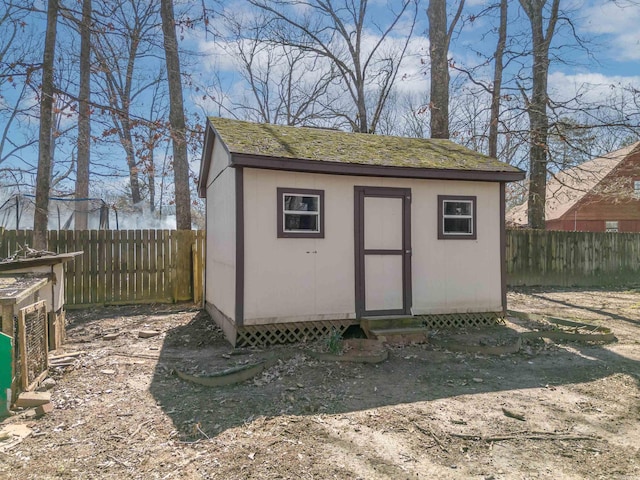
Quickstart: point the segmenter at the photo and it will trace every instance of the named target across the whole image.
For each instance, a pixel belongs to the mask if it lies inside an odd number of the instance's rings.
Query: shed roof
[[[548,180],[546,192],[545,209],[545,221],[559,219],[590,192],[623,161],[640,146],[640,142],[636,142],[628,146],[606,154],[555,174]],[[507,222],[519,225],[528,225],[528,204],[526,202],[509,210],[506,215]]]
[[[205,137],[217,134],[232,157],[231,162],[232,166],[243,166],[301,171],[312,171],[343,174],[424,178],[463,178],[473,180],[504,181],[524,179],[524,172],[517,168],[444,139],[425,139],[344,132],[330,129],[306,127],[297,127],[255,123],[210,116]],[[210,156],[207,152],[207,145],[214,144],[206,138],[201,171],[201,181],[205,181]]]

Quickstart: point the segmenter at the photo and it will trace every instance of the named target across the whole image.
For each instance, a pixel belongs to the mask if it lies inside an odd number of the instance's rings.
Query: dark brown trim
[[[438,223],[437,228],[438,240],[477,240],[477,197],[475,196],[438,195],[437,218]],[[472,234],[448,234],[444,232],[443,217],[443,201],[472,201]]]
[[[365,249],[364,252],[365,255],[398,255],[403,254],[404,251],[401,248],[400,250],[396,249]]]
[[[364,264],[363,260],[364,254],[364,217],[362,213],[362,209],[364,202],[364,187],[354,186],[354,270],[355,274],[354,278],[355,290],[355,304],[356,318],[362,318],[364,311]]]
[[[501,182],[499,186],[500,220],[500,251],[501,285],[502,316],[505,316],[507,309],[507,283],[506,260],[506,224],[505,220],[506,210],[506,197],[505,192],[506,186],[504,182]]]
[[[405,189],[405,194],[403,200],[403,211],[404,215],[403,230],[403,246],[405,250],[403,257],[404,287],[404,309],[406,314],[411,314],[412,304],[412,291],[413,287],[412,278],[412,257],[411,228],[411,189]]]
[[[323,190],[277,187],[277,238],[325,238],[325,219],[324,196],[324,190]],[[285,194],[306,195],[315,195],[319,197],[319,213],[318,217],[319,227],[319,232],[290,232],[284,230],[283,211],[283,197]]]
[[[362,176],[431,179],[483,181],[516,181],[524,179],[526,173],[522,171],[500,171],[444,169],[377,165],[310,160],[233,153],[231,159],[231,166],[316,173]]]
[[[212,157],[215,134],[211,124],[208,119],[205,128],[203,153],[202,154],[200,168],[198,183],[198,194],[200,198],[206,198],[206,184],[209,174],[212,161]]]
[[[410,315],[412,304],[411,252],[411,189],[405,188],[381,187],[354,186],[354,228],[355,300],[356,317],[360,318],[368,316],[395,315]],[[403,308],[386,310],[366,310],[364,256],[368,254],[375,255],[401,255],[403,272]],[[402,239],[403,249],[364,249],[364,203],[365,197],[402,198],[403,224]]]
[[[239,168],[235,170],[235,191],[236,227],[236,267],[235,290],[235,325],[242,326],[244,322],[244,287],[245,283],[244,278],[245,273],[244,262],[244,192],[243,169]]]
[[[374,310],[366,311],[364,314],[364,318],[379,316],[386,316],[403,315],[407,315],[407,312],[403,309],[396,309],[394,310]]]

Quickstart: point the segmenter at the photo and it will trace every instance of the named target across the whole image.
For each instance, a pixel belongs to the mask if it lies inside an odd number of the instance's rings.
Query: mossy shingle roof
[[[232,154],[254,155],[281,158],[379,166],[495,172],[521,172],[518,168],[511,166],[496,159],[479,153],[448,140],[399,137],[345,132],[327,129],[304,127],[296,127],[254,123],[215,117],[209,117],[210,122]]]

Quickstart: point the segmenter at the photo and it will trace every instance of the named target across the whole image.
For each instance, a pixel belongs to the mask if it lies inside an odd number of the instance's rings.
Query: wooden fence
[[[527,230],[507,230],[506,243],[507,283],[512,286],[523,285],[568,286],[607,286],[640,284],[640,233],[604,233]]]
[[[48,250],[59,253],[82,251],[81,255],[65,265],[65,304],[69,307],[147,303],[168,303],[182,301],[201,302],[203,295],[203,281],[205,238],[205,231],[147,230],[92,230],[82,231],[62,230],[48,232]],[[31,245],[33,236],[30,230],[0,230],[0,258],[6,258],[16,252],[23,245]]]

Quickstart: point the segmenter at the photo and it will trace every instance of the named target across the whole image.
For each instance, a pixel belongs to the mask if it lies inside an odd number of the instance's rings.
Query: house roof
[[[557,173],[550,178],[547,183],[545,206],[545,217],[547,221],[560,218],[589,193],[623,161],[640,146],[640,141],[633,144]],[[506,214],[506,222],[518,225],[528,225],[528,204],[526,202],[509,210]]]
[[[512,181],[524,178],[524,172],[517,168],[444,139],[424,139],[343,132],[329,129],[261,124],[222,118],[210,117],[207,127],[201,172],[201,182],[205,181],[210,157],[207,148],[212,148],[212,142],[207,137],[217,134],[231,155],[231,165],[248,167],[359,175],[460,179],[495,181]]]

